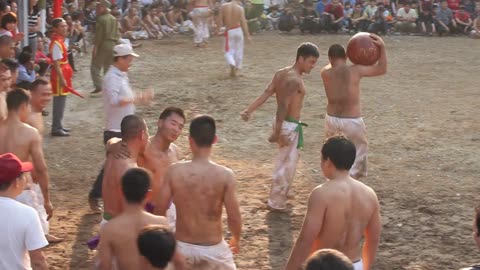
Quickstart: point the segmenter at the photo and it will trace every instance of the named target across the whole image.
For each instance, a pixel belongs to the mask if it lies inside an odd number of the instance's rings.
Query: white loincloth
[[[364,123],[363,118],[342,118],[330,116],[327,114],[325,117],[325,130],[327,138],[339,134],[343,135],[353,142],[356,148],[356,156],[355,161],[350,171],[350,175],[355,178],[359,178],[363,176],[367,176],[367,161],[368,143],[366,135],[366,127]]]
[[[243,60],[244,42],[244,37],[242,29],[239,25],[238,27],[232,29],[226,30],[224,34],[225,36],[225,57],[228,64],[237,68],[241,68]]]
[[[276,158],[276,162],[273,174],[273,179],[268,204],[271,207],[275,209],[282,210],[286,208],[287,196],[293,195],[292,185],[294,178],[299,155],[297,147],[299,137],[299,133],[294,130],[299,126],[295,123],[284,121],[282,122],[281,136],[288,136],[289,140],[289,145],[284,147],[279,148]],[[275,124],[275,118],[274,120],[274,126]]]
[[[209,30],[208,19],[210,15],[210,9],[207,7],[202,7],[195,7],[190,13],[194,25],[193,30],[194,28],[194,43],[199,44],[203,42],[207,42],[208,39],[210,35]]]
[[[200,246],[182,242],[177,240],[177,246],[178,250],[185,258],[187,266],[186,270],[237,270],[234,262],[233,255],[227,243],[222,240],[219,244],[211,246]]]
[[[44,205],[44,198],[39,184],[33,182],[29,184],[30,188],[24,190],[20,195],[16,197],[16,200],[35,209],[39,215],[40,221],[44,234],[47,235],[49,234],[49,223],[47,220],[48,215],[47,214]]]
[[[354,263],[353,262],[354,270],[363,270],[363,260],[359,260],[361,261],[358,261]]]

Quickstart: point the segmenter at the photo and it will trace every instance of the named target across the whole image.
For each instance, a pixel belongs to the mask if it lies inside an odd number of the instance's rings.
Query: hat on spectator
[[[138,57],[139,55],[133,52],[133,49],[131,45],[129,44],[118,44],[120,45],[116,45],[113,49],[113,53],[115,57],[131,55],[135,57]]]
[[[0,155],[0,184],[10,183],[16,179],[24,172],[28,172],[33,170],[33,165],[29,162],[21,162],[18,157],[11,153]]]

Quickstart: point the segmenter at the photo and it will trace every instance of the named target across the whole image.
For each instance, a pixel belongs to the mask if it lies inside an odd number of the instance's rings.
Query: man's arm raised
[[[250,118],[252,113],[259,107],[271,96],[275,93],[275,81],[276,73],[273,78],[265,90],[252,104],[248,106],[248,108],[244,110],[241,114],[241,116],[244,121],[248,121]]]
[[[242,223],[240,210],[236,195],[236,184],[233,173],[230,169],[227,173],[227,180],[226,187],[224,195],[224,204],[226,209],[227,215],[227,221],[229,229],[232,235],[230,242],[230,247],[235,255],[240,251],[240,239],[242,227]]]
[[[32,159],[33,165],[35,169],[35,175],[37,179],[33,179],[39,183],[44,200],[44,205],[47,215],[48,215],[47,220],[51,218],[53,214],[53,207],[50,201],[49,192],[49,178],[47,165],[45,161],[43,151],[42,140],[40,135],[36,129],[32,133],[33,139],[30,146],[30,155]]]
[[[322,228],[326,209],[326,204],[324,201],[324,195],[322,193],[320,188],[315,188],[312,192],[310,196],[306,215],[300,233],[284,270],[298,270],[310,254],[310,251],[314,242]]]
[[[171,183],[173,175],[173,171],[172,170],[175,166],[176,165],[172,165],[165,172],[163,184],[161,188],[160,193],[158,198],[152,198],[155,203],[155,207],[154,214],[158,215],[165,216],[172,198],[172,192]]]
[[[364,233],[365,241],[362,252],[362,257],[365,270],[369,270],[372,269],[375,259],[379,243],[381,230],[380,207],[376,196],[374,193],[376,203],[374,212],[366,228]]]
[[[380,53],[380,57],[378,63],[375,65],[370,66],[358,65],[354,65],[353,67],[357,74],[361,77],[366,77],[377,76],[385,74],[387,71],[387,59],[384,41],[377,35],[373,34],[369,34],[372,39],[373,43],[379,47]]]

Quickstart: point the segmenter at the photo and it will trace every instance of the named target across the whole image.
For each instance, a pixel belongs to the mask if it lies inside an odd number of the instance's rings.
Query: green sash
[[[114,217],[110,214],[105,212],[103,214],[103,219],[106,221],[108,221],[112,219]]]
[[[289,116],[287,116],[285,120],[285,121],[298,124],[297,125],[296,130],[294,131],[299,133],[299,136],[297,145],[297,149],[303,149],[304,147],[304,140],[303,131],[303,127],[308,127],[308,124],[302,122]]]

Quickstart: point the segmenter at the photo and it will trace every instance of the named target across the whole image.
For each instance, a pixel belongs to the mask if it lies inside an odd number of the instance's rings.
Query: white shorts
[[[222,240],[219,244],[211,246],[201,246],[177,241],[177,247],[179,252],[185,257],[188,270],[209,270],[213,269],[230,270],[237,270],[234,262],[233,255],[227,243]]]

